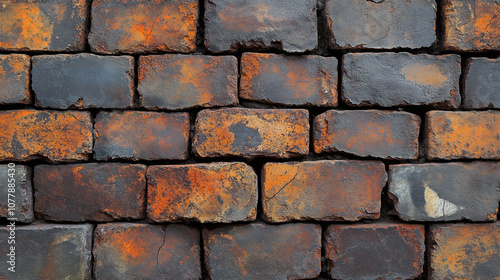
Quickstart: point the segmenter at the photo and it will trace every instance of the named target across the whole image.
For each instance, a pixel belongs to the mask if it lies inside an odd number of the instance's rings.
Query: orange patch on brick
[[[416,83],[426,85],[431,85],[437,87],[441,87],[448,79],[439,68],[438,66],[434,65],[427,65],[417,64],[410,67],[405,67],[401,70],[407,79]]]

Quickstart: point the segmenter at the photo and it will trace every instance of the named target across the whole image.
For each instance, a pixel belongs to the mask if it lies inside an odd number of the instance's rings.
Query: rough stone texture
[[[21,226],[16,226],[15,231],[15,244],[8,244],[9,230],[4,226],[0,228],[0,238],[3,242],[0,246],[0,254],[4,257],[4,261],[0,261],[0,279],[22,280],[31,279],[76,279],[91,280],[92,225],[88,224],[73,225],[57,224],[37,224],[39,225]],[[7,271],[10,266],[7,262],[11,246],[15,246],[15,272]]]
[[[341,152],[366,157],[368,156],[389,159],[416,159],[418,156],[418,145],[419,129],[421,120],[419,116],[405,112],[369,110],[361,111],[340,111],[330,110],[316,117],[314,121],[314,149],[316,153],[329,152]]]
[[[138,91],[141,97],[141,103],[143,107],[151,109],[185,109],[199,107],[229,106],[238,104],[238,63],[235,56],[224,56],[184,55],[168,54],[162,55],[140,56],[139,63]]]
[[[44,1],[22,0],[8,0],[1,3],[0,8],[0,43],[0,50],[15,51],[80,51],[84,49],[85,41],[85,30],[88,4],[88,0],[48,0]]]
[[[498,279],[500,275],[500,234],[500,222],[484,224],[454,224],[432,225],[430,226],[432,245],[429,249],[431,251],[429,272],[430,278],[434,280],[441,279],[475,279],[479,280]]]
[[[270,222],[284,222],[296,220],[312,220],[333,221],[337,220],[354,221],[364,218],[373,219],[380,218],[381,194],[387,180],[384,163],[372,161],[353,161],[341,160],[339,161],[324,161],[281,163],[266,163],[262,170],[262,206],[266,220]]]
[[[156,225],[119,223],[98,225],[95,231],[94,240],[94,271],[96,279],[137,279],[201,279],[201,271],[199,247],[200,235],[198,230],[184,225],[173,224],[166,227]]]
[[[88,163],[86,164],[56,165],[37,165],[34,170],[35,208],[37,215],[42,217],[46,220],[79,222],[86,221],[108,221],[128,219],[140,219],[145,217],[146,175],[146,166],[120,163]]]
[[[196,38],[198,15],[198,0],[173,0],[167,1],[131,0],[93,0],[92,5],[92,18],[91,31],[89,35],[89,43],[92,50],[99,53],[129,53],[163,51],[188,53],[194,51],[196,47]]]
[[[177,159],[186,159],[188,146],[189,132],[189,117],[187,113],[165,113],[151,112],[129,111],[120,112],[116,111],[112,112],[100,112],[95,119],[95,134],[94,155],[97,160],[103,160],[119,158],[123,159],[142,160]]]
[[[251,167],[243,163],[210,163],[208,164],[174,165],[152,166],[148,168],[148,218],[156,222],[187,220],[192,220],[200,222],[217,222],[226,223],[238,221],[250,221],[256,219],[258,193],[257,184],[257,176]]]
[[[500,109],[500,58],[495,59],[481,58],[469,58],[466,63],[463,107],[469,109],[474,109],[493,108]]]
[[[300,105],[313,106],[321,106],[336,107],[338,103],[337,84],[337,59],[334,57],[324,57],[311,55],[301,56],[292,56],[269,54],[245,53],[242,55],[241,68],[240,97],[246,99],[267,103],[300,106]]]
[[[22,54],[10,54],[8,55],[0,55],[0,104],[15,104],[17,103],[26,104],[30,103],[29,76],[30,66],[30,57]]]
[[[466,158],[471,159],[500,159],[500,111],[453,112],[439,111],[431,111],[426,113],[426,151],[428,159],[462,159]]]
[[[483,221],[493,220],[497,219],[498,206],[500,202],[500,163],[488,162],[476,162],[472,163],[435,163],[391,165],[390,170],[389,195],[395,202],[395,208],[400,218],[406,221],[445,221],[460,220]]]
[[[205,44],[208,49],[213,52],[236,51],[242,49],[278,49],[288,52],[302,52],[315,49],[318,43],[317,34],[316,0],[205,0]]]
[[[65,112],[53,111],[19,110],[0,111],[0,160],[9,160],[24,161],[37,158],[44,158],[54,161],[66,161],[83,160],[88,159],[88,155],[92,153],[92,139],[93,131],[89,112],[63,111]]]
[[[423,225],[393,224],[381,223],[377,224],[337,225],[330,225],[325,234],[325,249],[328,268],[328,272],[333,279],[353,279],[362,280],[383,279],[387,280],[394,279],[414,279],[423,272],[424,254],[425,248],[424,243],[425,229]]]
[[[446,50],[469,51],[494,50],[500,50],[500,17],[498,16],[500,12],[500,6],[497,0],[444,0],[443,3],[442,13],[444,21],[444,47]]]
[[[196,154],[201,157],[239,156],[250,158],[259,156],[288,158],[306,155],[309,150],[309,115],[307,110],[252,109],[238,108],[226,108],[215,110],[204,110],[198,113],[195,125],[195,134],[193,142],[193,149]]]
[[[30,167],[21,165],[15,165],[14,170],[9,172],[9,168],[7,164],[2,164],[0,167],[0,181],[3,187],[0,190],[0,217],[10,219],[14,218],[16,222],[30,223],[34,220],[33,207],[33,202],[31,176],[32,172]],[[8,184],[13,184],[15,184],[15,193],[8,193]],[[8,204],[13,201],[14,205],[14,212],[9,212]]]
[[[99,56],[91,54],[79,54],[69,55],[62,54],[58,55],[42,55],[33,57],[32,82],[32,87],[36,97],[36,105],[43,107],[66,109],[70,107],[83,108],[126,108],[132,105],[132,100],[134,92],[134,83],[133,78],[134,66],[133,57],[129,56],[114,57],[110,56]]]
[[[338,0],[327,0],[326,5],[326,16],[330,38],[329,43],[332,48],[360,48],[381,49],[430,47],[436,39],[436,2],[432,0],[413,0],[409,1],[389,0],[354,0],[350,1]]]
[[[380,106],[384,107],[425,105],[437,108],[459,108],[461,101],[459,86],[459,80],[461,72],[460,61],[460,56],[454,54],[450,55],[433,56],[425,54],[414,55],[407,53],[352,53],[344,56],[342,67],[343,74],[342,89],[342,100],[350,106],[360,107],[365,106]]]
[[[205,263],[211,280],[223,279],[295,279],[312,278],[318,276],[321,270],[321,225],[299,223],[291,224],[284,224],[277,226],[260,223],[251,223],[253,224],[224,226],[212,230],[204,229],[203,234],[205,253]]]

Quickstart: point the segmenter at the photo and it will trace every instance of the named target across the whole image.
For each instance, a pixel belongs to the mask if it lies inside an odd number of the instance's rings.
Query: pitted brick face
[[[0,55],[0,104],[14,104],[18,103],[23,104],[27,104],[31,102],[31,96],[29,86],[30,57],[22,54],[12,54],[8,55]]]
[[[476,109],[491,108],[500,109],[500,58],[495,59],[483,58],[469,58],[466,62],[464,89],[464,108],[471,109]]]
[[[32,167],[21,165],[17,165],[13,168],[11,168],[6,164],[2,164],[0,167],[0,182],[14,182],[15,186],[15,193],[10,193],[12,196],[9,197],[9,189],[5,183],[5,187],[0,189],[0,217],[5,218],[13,218],[23,223],[31,223],[34,219],[33,203],[32,184],[31,180],[32,176]],[[14,203],[14,207],[8,207],[10,202],[12,206],[12,202]],[[9,169],[14,169],[14,172],[9,172]]]

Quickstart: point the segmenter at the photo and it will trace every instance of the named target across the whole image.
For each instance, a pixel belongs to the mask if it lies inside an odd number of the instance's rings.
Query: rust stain
[[[405,78],[418,84],[434,86],[436,88],[442,87],[444,83],[448,80],[447,76],[443,74],[442,70],[436,65],[430,65],[416,64],[414,65],[407,66],[402,69],[403,76],[404,74]]]
[[[272,23],[280,21],[280,19],[271,13],[273,12],[269,10],[270,6],[265,3],[257,2],[247,2],[243,4],[240,2],[236,3],[228,3],[221,12],[218,13],[221,20],[222,25],[225,30],[249,33],[250,32],[267,32],[275,30]],[[249,11],[254,11],[251,13],[247,12]]]

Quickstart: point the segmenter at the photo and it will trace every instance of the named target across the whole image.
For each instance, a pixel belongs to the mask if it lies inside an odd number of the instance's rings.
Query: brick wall
[[[0,212],[0,279],[500,279],[500,25],[500,3],[491,0],[221,0],[5,0],[0,3]],[[15,199],[9,207],[7,184],[15,178]],[[9,271],[8,255],[15,251],[15,272]],[[8,241],[15,238],[14,250]]]

